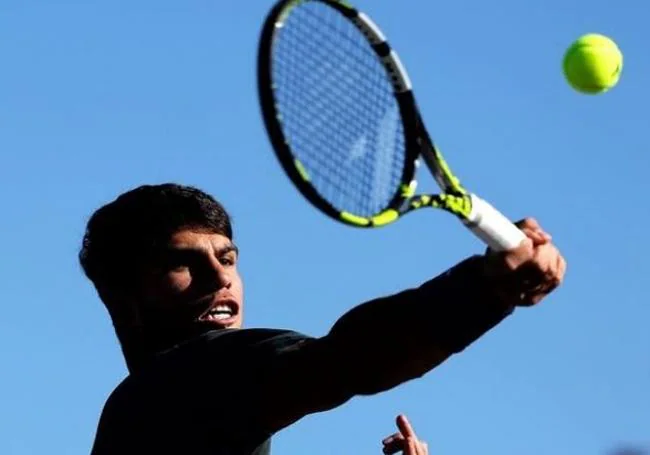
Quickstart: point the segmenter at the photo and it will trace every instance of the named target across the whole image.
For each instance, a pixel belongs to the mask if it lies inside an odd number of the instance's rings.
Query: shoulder
[[[213,340],[217,339],[228,340],[239,342],[254,343],[266,342],[273,340],[291,340],[306,339],[311,337],[296,331],[285,329],[259,328],[251,328],[249,329],[241,329],[219,330],[208,332],[202,336],[207,340]]]
[[[134,438],[135,435],[130,431],[134,428],[134,421],[135,413],[131,411],[138,407],[137,400],[131,400],[138,395],[134,393],[133,382],[131,376],[127,376],[122,382],[118,384],[108,397],[102,409],[98,423],[91,453],[93,455],[100,455],[123,451],[128,447],[127,441]]]
[[[252,329],[248,329],[240,330],[239,336],[253,346],[272,346],[280,348],[289,346],[309,340],[313,339],[312,337],[296,331],[283,329],[275,329],[256,328]]]
[[[211,351],[216,349],[229,351],[271,347],[271,346],[280,348],[314,338],[299,332],[285,329],[252,328],[250,329],[230,329],[210,331],[187,341],[159,354],[158,359],[159,361],[177,356],[181,356],[193,352],[204,354],[206,350]]]
[[[257,357],[279,353],[292,349],[301,345],[305,342],[314,338],[294,330],[279,329],[254,328],[234,330],[226,333],[212,332],[207,334],[194,346],[201,355],[207,354],[224,356],[228,358],[237,357],[241,360],[245,360],[249,356]]]
[[[295,331],[282,329],[255,328],[251,329],[216,330],[205,333],[159,354],[153,363],[129,375],[117,385],[106,401],[105,410],[112,411],[126,402],[131,404],[130,409],[137,403],[144,401],[159,387],[168,387],[170,383],[183,382],[194,373],[202,372],[208,366],[212,369],[216,365],[245,363],[259,354],[286,350],[313,338]],[[235,371],[231,371],[231,376],[236,376]]]
[[[207,434],[221,434],[222,439],[236,434],[247,439],[254,437],[262,440],[270,435],[260,431],[254,418],[258,396],[256,392],[260,371],[282,353],[313,338],[291,330],[259,328],[255,329],[223,330],[206,333],[162,353],[154,363],[142,370],[130,375],[116,387],[107,400],[102,411],[96,437],[94,454],[107,453],[101,449],[108,447],[114,448],[137,445],[137,441],[170,440],[178,437],[178,433],[186,433],[195,439]],[[218,409],[229,409],[227,414]],[[229,390],[224,395],[221,390]]]

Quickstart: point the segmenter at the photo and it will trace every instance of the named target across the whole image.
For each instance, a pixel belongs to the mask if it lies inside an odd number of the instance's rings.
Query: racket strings
[[[321,196],[339,210],[362,216],[371,216],[385,209],[400,185],[405,158],[403,130],[398,106],[384,68],[364,36],[351,22],[331,7],[314,1],[303,3],[292,10],[276,37],[272,58],[274,86],[277,106],[284,134],[294,155],[306,169],[311,183]]]

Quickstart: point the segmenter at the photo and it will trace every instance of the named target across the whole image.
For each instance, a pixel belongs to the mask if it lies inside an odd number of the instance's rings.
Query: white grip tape
[[[487,202],[472,193],[472,210],[470,215],[464,223],[472,232],[492,249],[496,251],[502,251],[511,249],[517,247],[525,238],[525,234],[507,218]]]

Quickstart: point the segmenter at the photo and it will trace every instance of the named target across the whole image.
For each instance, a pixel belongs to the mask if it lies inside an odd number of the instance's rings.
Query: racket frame
[[[501,250],[518,246],[525,236],[514,224],[484,200],[466,190],[452,172],[438,149],[428,134],[415,99],[410,78],[396,51],[392,49],[382,31],[369,17],[346,2],[334,0],[278,0],[270,10],[264,22],[259,43],[257,66],[258,94],[265,126],[276,156],[283,170],[299,191],[311,204],[335,220],[354,227],[369,228],[389,225],[408,212],[426,207],[441,208],[457,216],[465,226],[492,249]],[[366,38],[381,62],[392,85],[402,121],[405,146],[405,155],[400,184],[384,209],[380,213],[367,217],[339,210],[320,195],[310,182],[309,174],[301,162],[295,158],[282,131],[282,121],[276,106],[273,90],[272,59],[276,33],[281,28],[293,8],[307,1],[318,2],[333,8],[353,23]],[[417,183],[415,176],[421,157],[443,192],[439,194],[416,195]]]
[[[394,192],[384,210],[372,217],[365,217],[338,209],[320,195],[310,182],[308,172],[300,161],[295,158],[283,133],[281,117],[276,107],[273,90],[272,63],[272,55],[276,31],[282,27],[292,8],[298,6],[303,0],[280,0],[272,7],[263,25],[258,53],[257,70],[258,94],[262,111],[262,117],[275,154],[282,168],[301,194],[314,206],[333,219],[355,227],[377,227],[391,223],[399,217],[408,201],[414,195],[417,183],[414,179],[418,162],[419,149],[416,124],[417,113],[412,106],[413,98],[410,92],[411,84],[407,74],[397,56],[388,45],[381,31],[372,20],[345,2],[333,0],[308,0],[322,3],[333,8],[353,22],[369,41],[377,54],[382,60],[390,76],[393,87],[399,87],[396,98],[404,128],[405,158],[400,180],[402,182]]]

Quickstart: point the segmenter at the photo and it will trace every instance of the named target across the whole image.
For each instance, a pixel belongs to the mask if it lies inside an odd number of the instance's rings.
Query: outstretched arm
[[[564,261],[550,239],[533,220],[526,220],[520,225],[529,238],[517,249],[504,253],[471,257],[439,276],[415,288],[359,305],[340,318],[325,337],[305,341],[277,356],[259,379],[263,426],[273,433],[306,415],[335,408],[356,395],[368,395],[385,391],[405,382],[422,376],[454,354],[460,352],[508,316],[516,306],[524,306],[536,303],[558,285],[564,275]]]

